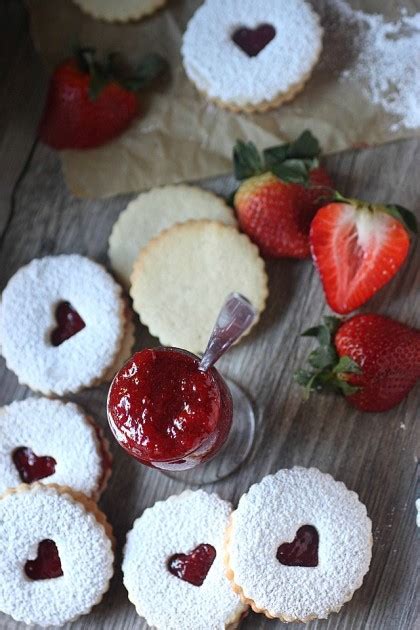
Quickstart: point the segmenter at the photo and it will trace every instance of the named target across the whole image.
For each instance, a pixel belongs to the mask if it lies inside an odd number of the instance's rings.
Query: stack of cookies
[[[203,353],[216,318],[227,295],[232,292],[241,293],[252,303],[260,314],[264,308],[268,292],[265,266],[256,246],[252,244],[248,237],[238,231],[233,211],[223,200],[212,193],[190,186],[181,185],[163,187],[141,194],[128,205],[115,224],[109,240],[109,256],[112,267],[120,281],[129,289],[134,308],[142,321],[163,345],[180,347],[197,354]]]
[[[111,527],[96,504],[110,477],[112,461],[106,441],[98,424],[77,405],[44,398],[28,398],[0,409],[0,574],[0,610],[12,616],[15,620],[40,626],[61,625],[89,612],[100,601],[107,590],[113,573],[114,543]]]

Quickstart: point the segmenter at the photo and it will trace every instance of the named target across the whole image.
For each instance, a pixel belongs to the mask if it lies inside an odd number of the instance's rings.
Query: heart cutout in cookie
[[[318,556],[319,536],[316,528],[311,525],[303,525],[297,532],[295,538],[292,542],[280,545],[277,551],[276,557],[280,563],[287,566],[316,567],[318,564]]]
[[[49,539],[45,539],[40,542],[38,548],[38,554],[36,559],[27,561],[24,568],[26,575],[32,580],[40,580],[57,578],[63,575],[60,557],[55,542]]]
[[[206,544],[201,544],[188,554],[176,554],[170,557],[167,562],[167,567],[170,573],[175,576],[196,586],[201,586],[203,583],[213,563],[216,556],[216,551],[212,545]]]
[[[59,345],[82,330],[86,325],[85,323],[78,313],[68,301],[61,301],[56,308],[55,315],[57,326],[51,333],[51,343],[54,347]]]
[[[21,480],[25,483],[32,483],[52,475],[55,471],[56,462],[54,458],[49,456],[37,456],[30,448],[22,446],[14,450],[12,456],[13,463],[18,471]]]
[[[253,29],[242,27],[238,28],[232,35],[233,42],[244,52],[250,57],[253,57],[258,55],[276,35],[276,30],[270,23],[264,23]]]

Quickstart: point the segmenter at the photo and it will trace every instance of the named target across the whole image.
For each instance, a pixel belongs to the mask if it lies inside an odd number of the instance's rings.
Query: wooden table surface
[[[312,630],[406,630],[420,626],[416,610],[416,581],[417,577],[415,507],[418,462],[420,385],[396,409],[384,414],[363,414],[351,408],[344,400],[336,397],[315,397],[303,403],[300,389],[292,382],[293,371],[300,365],[312,342],[298,339],[297,334],[327,313],[319,280],[310,262],[269,261],[270,295],[267,308],[255,330],[221,362],[221,370],[239,382],[251,395],[260,413],[255,456],[233,477],[209,488],[235,503],[251,484],[282,467],[315,466],[341,480],[360,495],[373,522],[374,541],[372,565],[363,586],[337,616],[333,614],[329,620],[310,623]],[[112,225],[131,196],[95,201],[73,199],[66,190],[57,155],[36,141],[36,128],[45,88],[45,76],[30,43],[23,8],[19,2],[4,0],[0,12],[0,69],[2,76],[0,87],[0,290],[19,267],[36,257],[52,254],[77,252],[107,264],[107,241]],[[120,572],[121,548],[133,520],[156,501],[183,490],[183,485],[133,461],[112,442],[115,459],[112,478],[100,504],[114,527],[118,543],[115,578],[102,603],[90,614],[71,625],[76,629],[142,629],[147,627],[127,599]],[[343,194],[398,203],[416,210],[420,219],[420,141],[414,139],[367,150],[347,152],[329,157],[327,165]],[[420,328],[420,247],[417,241],[401,274],[363,309],[389,315]],[[93,414],[107,431],[105,408],[106,386],[84,391],[72,398]],[[0,405],[32,395],[20,384],[0,360]],[[284,624],[251,614],[241,626],[244,630],[280,627]],[[223,194],[232,191],[233,180],[227,177],[202,184]],[[137,330],[136,349],[157,343],[140,324]],[[10,630],[24,627],[0,614],[0,628]]]

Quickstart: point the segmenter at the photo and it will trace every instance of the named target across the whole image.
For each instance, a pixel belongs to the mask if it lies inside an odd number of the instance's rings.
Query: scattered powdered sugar
[[[372,14],[359,10],[353,10],[345,0],[327,0],[324,11],[324,25],[326,32],[325,42],[330,35],[345,53],[345,62],[340,69],[339,80],[357,82],[370,101],[395,117],[390,129],[394,132],[403,127],[413,129],[420,126],[420,12],[410,16],[405,8],[401,8],[397,19],[390,21],[380,14]],[[336,65],[338,60],[334,59],[332,63]]]

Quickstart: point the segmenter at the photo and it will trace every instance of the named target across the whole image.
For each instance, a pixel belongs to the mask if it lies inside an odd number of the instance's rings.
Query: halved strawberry
[[[351,312],[363,304],[388,282],[392,279],[407,257],[410,241],[408,230],[417,231],[416,221],[412,213],[400,206],[376,205],[339,197],[339,201],[320,208],[314,218],[310,230],[310,244],[313,260],[320,274],[328,304],[336,313],[345,314]]]

